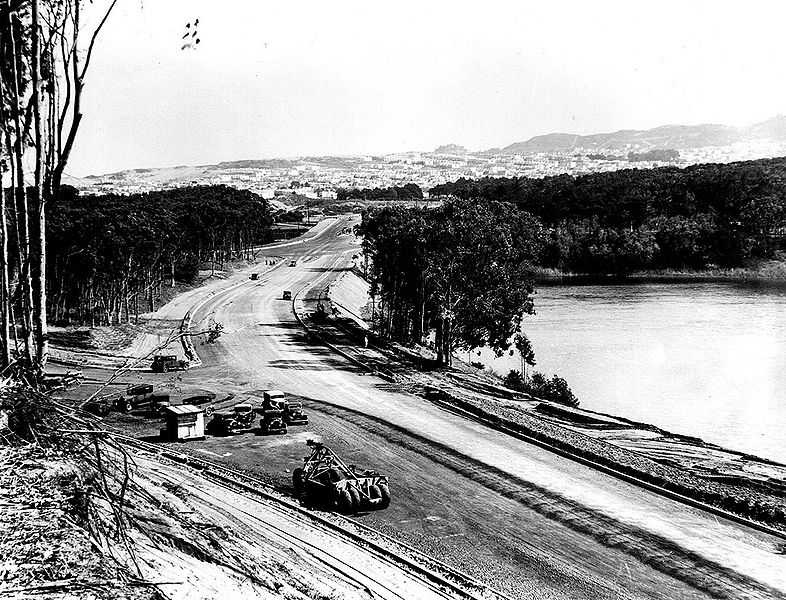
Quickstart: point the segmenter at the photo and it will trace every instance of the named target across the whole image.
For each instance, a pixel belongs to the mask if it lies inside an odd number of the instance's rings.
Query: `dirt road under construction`
[[[286,486],[287,473],[306,452],[305,438],[319,437],[350,461],[388,474],[394,499],[389,509],[355,517],[361,522],[425,552],[515,598],[786,598],[786,562],[783,541],[661,496],[439,408],[360,369],[322,345],[309,341],[292,311],[305,295],[326,287],[359,249],[356,238],[341,231],[358,220],[346,218],[325,221],[306,239],[265,250],[284,259],[260,272],[258,281],[242,273],[192,303],[193,329],[207,328],[214,320],[224,327],[217,343],[196,346],[203,365],[182,375],[183,381],[238,393],[271,388],[302,396],[312,419],[307,429],[276,438],[249,436],[214,439],[190,447],[249,469],[267,470],[273,483]],[[295,303],[282,299],[284,290],[291,290]]]

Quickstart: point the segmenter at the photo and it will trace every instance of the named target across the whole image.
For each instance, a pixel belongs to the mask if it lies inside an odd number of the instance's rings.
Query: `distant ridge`
[[[439,146],[432,152],[411,151],[379,156],[353,155],[299,156],[224,161],[214,164],[130,169],[112,173],[89,175],[81,179],[87,181],[113,180],[133,182],[143,176],[152,181],[189,181],[226,171],[294,168],[304,165],[351,169],[376,161],[385,161],[387,157],[398,157],[409,155],[411,160],[422,160],[423,155],[434,155],[439,160],[472,162],[491,159],[495,156],[515,155],[558,154],[580,149],[590,156],[594,153],[607,152],[623,160],[629,160],[630,156],[640,155],[640,160],[662,160],[646,158],[651,151],[680,150],[729,146],[736,143],[771,142],[786,148],[786,115],[779,115],[748,127],[736,127],[717,124],[685,125],[666,125],[646,130],[621,130],[613,132],[584,135],[565,133],[553,133],[535,136],[525,141],[517,142],[504,147],[478,151],[468,151],[464,146],[453,143]],[[772,155],[768,149],[759,157],[754,149],[747,158],[758,158]],[[67,181],[76,184],[80,178],[66,177]],[[784,153],[780,148],[776,152]]]
[[[468,150],[463,146],[455,144],[448,144],[437,147],[433,152],[435,154],[468,154]]]
[[[592,150],[622,151],[634,148],[639,150],[660,149],[683,149],[713,146],[726,146],[739,142],[750,142],[758,140],[769,140],[786,141],[786,116],[779,115],[770,119],[748,127],[734,127],[716,124],[705,124],[692,126],[678,125],[666,125],[647,130],[621,130],[616,132],[585,135],[558,133],[536,136],[522,142],[513,143],[501,149],[493,149],[485,152],[495,154],[526,154],[564,152],[577,148]]]

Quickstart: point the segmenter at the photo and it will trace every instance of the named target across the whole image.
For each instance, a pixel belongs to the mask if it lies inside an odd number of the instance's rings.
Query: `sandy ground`
[[[308,428],[275,439],[252,434],[229,438],[211,438],[184,446],[189,451],[226,461],[264,477],[284,491],[289,489],[289,473],[305,454],[305,438],[320,437],[350,461],[388,473],[395,500],[388,510],[355,517],[517,598],[786,598],[786,567],[779,540],[658,496],[451,413],[406,392],[407,385],[392,384],[374,376],[330,350],[309,340],[292,314],[292,303],[282,299],[282,290],[292,290],[296,308],[307,317],[338,274],[334,269],[349,264],[358,247],[356,241],[339,232],[348,223],[327,221],[309,240],[271,250],[285,259],[252,282],[243,272],[181,301],[179,308],[167,307],[170,317],[191,309],[195,329],[220,321],[225,331],[216,344],[197,345],[203,366],[180,374],[155,375],[136,371],[120,383],[146,380],[184,395],[197,388],[210,388],[220,396],[236,394],[221,406],[256,397],[255,391],[273,387],[302,398],[313,418]],[[113,415],[109,421],[154,441],[160,424],[138,416]],[[97,380],[99,371],[86,373]]]
[[[179,582],[165,587],[168,597],[175,599],[256,598],[329,598],[363,599],[371,597],[383,599],[420,598],[425,600],[451,598],[453,594],[360,546],[341,534],[309,520],[280,504],[237,492],[207,480],[198,473],[138,452],[135,456],[138,481],[179,515],[179,525],[185,533],[190,529],[214,532],[213,543],[214,551],[185,552],[174,543],[164,548],[138,537],[137,542],[144,573],[149,579]]]

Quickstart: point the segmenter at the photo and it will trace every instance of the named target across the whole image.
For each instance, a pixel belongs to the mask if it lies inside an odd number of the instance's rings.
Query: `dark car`
[[[182,404],[187,404],[197,406],[207,403],[211,403],[216,400],[217,394],[214,392],[205,392],[203,393],[185,398],[182,400]]]
[[[180,359],[175,355],[156,355],[153,360],[152,365],[152,370],[155,372],[167,372],[171,370],[184,370],[188,369],[190,364],[188,360],[184,359]]]

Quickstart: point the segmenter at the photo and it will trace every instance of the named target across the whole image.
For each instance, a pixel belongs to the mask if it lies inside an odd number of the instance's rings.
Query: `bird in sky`
[[[196,46],[202,41],[197,36],[198,34],[197,27],[199,23],[198,17],[193,23],[189,22],[185,24],[185,31],[180,40],[187,40],[181,45],[181,50],[192,49],[196,49]]]

